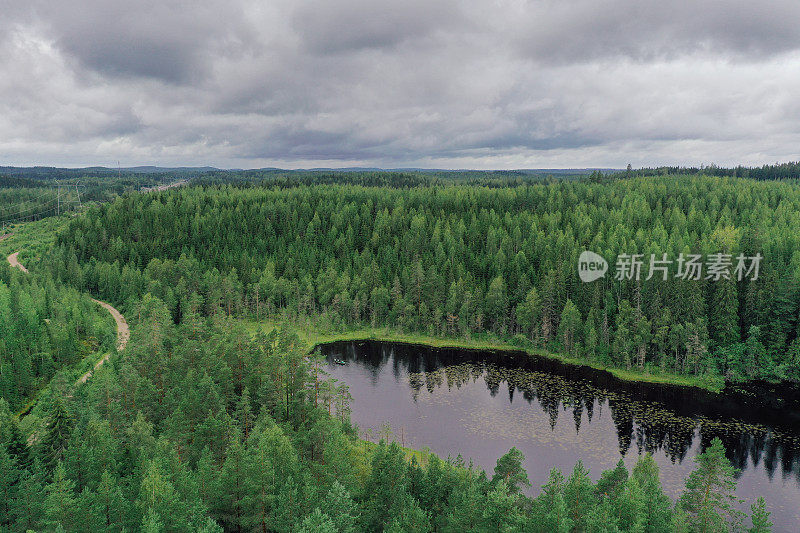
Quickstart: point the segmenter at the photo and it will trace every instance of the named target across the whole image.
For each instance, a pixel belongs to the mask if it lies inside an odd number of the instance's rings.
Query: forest
[[[458,185],[397,189],[383,186],[329,185],[285,187],[212,185],[148,195],[127,195],[93,208],[70,223],[47,262],[52,276],[122,305],[149,292],[163,300],[178,323],[191,295],[199,296],[205,316],[220,312],[232,317],[313,316],[333,329],[369,325],[446,337],[491,335],[608,366],[650,373],[716,377],[729,380],[800,380],[800,341],[798,337],[798,295],[800,190],[795,184],[703,176],[681,177],[666,176],[607,181],[566,181],[499,188]],[[595,251],[613,263],[620,254],[666,255],[720,253],[763,257],[757,279],[682,279],[675,276],[617,280],[613,276],[585,285],[577,277],[577,258],[583,250]]]
[[[443,458],[391,442],[364,440],[351,420],[349,388],[325,376],[323,360],[296,333],[296,323],[307,318],[333,332],[376,326],[448,339],[499,339],[558,355],[638,372],[737,379],[800,380],[797,294],[800,271],[797,236],[800,190],[794,183],[707,176],[645,176],[495,181],[485,184],[379,173],[318,184],[289,179],[213,182],[146,194],[129,191],[106,202],[90,202],[78,216],[61,216],[47,246],[26,257],[30,274],[0,266],[0,513],[0,531],[259,531],[300,532],[413,531],[652,532],[771,531],[769,504],[759,497],[744,514],[736,494],[737,475],[718,438],[705,445],[676,502],[664,493],[655,459],[644,453],[633,467],[591,473],[579,461],[571,472],[552,471],[548,479],[528,479],[522,453],[514,447],[487,473],[460,457]],[[578,257],[583,250],[594,250],[613,263],[618,254],[740,253],[765,257],[757,280],[616,279],[612,276],[584,285],[578,278]],[[88,295],[117,304],[133,327],[129,347],[109,359],[83,386],[76,386],[59,373],[113,346],[113,329]],[[252,322],[277,324],[273,329],[247,329]],[[35,401],[27,417],[19,408]]]
[[[175,325],[165,304],[148,294],[131,309],[136,320],[130,347],[102,368],[90,382],[70,396],[55,393],[49,396],[46,428],[29,447],[5,400],[0,401],[0,528],[6,531],[293,531],[298,532],[415,531],[531,532],[628,531],[726,531],[742,527],[758,533],[772,530],[765,500],[752,501],[750,517],[735,509],[735,474],[718,439],[700,456],[680,498],[675,505],[662,491],[657,465],[649,454],[641,457],[631,472],[621,463],[594,482],[580,461],[568,475],[554,469],[534,499],[522,493],[531,483],[521,465],[524,458],[514,447],[500,459],[490,476],[457,457],[444,460],[428,454],[411,454],[396,443],[358,441],[348,416],[349,394],[346,388],[325,379],[318,361],[307,357],[296,336],[283,328],[249,338],[238,321],[223,316],[203,317],[198,297],[192,298],[179,324]]]
[[[20,408],[33,394],[50,381],[58,370],[68,365],[79,361],[89,354],[113,345],[113,335],[109,328],[105,314],[101,314],[88,296],[67,285],[55,282],[51,279],[40,280],[21,275],[4,263],[0,268],[0,395],[14,411]]]
[[[719,166],[714,164],[698,167],[666,167],[645,168],[633,170],[629,168],[623,175],[637,175],[642,176],[665,175],[671,174],[676,175],[699,175],[737,177],[758,180],[798,180],[800,176],[800,162],[788,162],[779,164],[763,165],[759,167],[750,167],[740,166],[729,168]]]

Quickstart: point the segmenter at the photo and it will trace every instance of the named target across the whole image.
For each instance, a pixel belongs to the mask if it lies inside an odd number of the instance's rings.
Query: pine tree
[[[442,531],[449,533],[456,533],[476,530],[483,520],[480,501],[485,498],[485,494],[471,475],[467,480],[453,491],[449,497],[444,512]]]
[[[617,518],[614,514],[611,502],[607,499],[603,499],[599,504],[594,506],[590,511],[586,521],[586,527],[585,531],[592,533],[616,533],[620,531]]]
[[[228,529],[234,531],[243,531],[247,526],[246,511],[246,502],[254,495],[255,489],[252,479],[249,474],[249,467],[245,449],[240,440],[241,434],[237,427],[226,451],[226,458],[219,475],[218,490],[214,505],[222,524]]]
[[[123,530],[129,517],[129,503],[123,495],[116,478],[107,471],[103,471],[100,482],[95,492],[84,490],[81,494],[82,499],[86,494],[89,501],[87,506],[91,520],[93,530],[114,529]]]
[[[299,458],[290,441],[280,428],[270,421],[266,428],[265,420],[261,419],[254,429],[249,441],[248,452],[248,483],[252,483],[250,495],[243,501],[247,526],[260,530],[272,530],[277,528],[277,507],[279,503],[278,496],[289,479],[299,476]]]
[[[643,524],[645,533],[669,533],[672,515],[672,503],[669,497],[664,494],[659,477],[659,468],[651,454],[647,453],[639,458],[632,471],[631,478],[636,481],[640,488],[643,499]]]
[[[15,523],[21,530],[36,530],[41,527],[45,514],[45,499],[46,495],[42,472],[37,459],[30,470],[22,471],[19,478],[19,484],[16,493],[16,498],[10,502]]]
[[[519,492],[522,487],[529,487],[530,485],[526,472],[522,465],[525,459],[523,454],[514,446],[506,454],[498,459],[494,471],[492,483],[497,484],[500,480],[504,481],[510,492],[515,493]]]
[[[773,524],[769,519],[770,513],[766,509],[766,504],[763,497],[759,497],[756,504],[751,505],[751,515],[752,527],[747,530],[751,533],[768,533],[772,531]]]
[[[299,526],[295,531],[298,533],[338,533],[339,531],[334,523],[329,516],[324,513],[317,507],[312,513],[305,517]]]
[[[16,498],[17,486],[20,472],[13,457],[8,453],[4,444],[0,441],[0,529],[9,528],[12,522],[11,503]]]
[[[565,502],[563,493],[556,493],[553,498],[552,507],[549,508],[542,522],[542,531],[558,533],[567,533],[572,531],[574,523],[569,512]]]
[[[595,490],[588,471],[583,465],[582,461],[578,461],[572,473],[567,480],[564,487],[564,499],[567,505],[568,513],[574,527],[581,530],[585,529],[589,516],[591,510],[596,504]]]
[[[163,533],[166,531],[162,519],[153,508],[148,508],[146,513],[142,520],[141,529],[141,533]]]
[[[320,510],[331,519],[337,532],[342,533],[354,533],[356,522],[358,518],[358,508],[345,487],[336,480],[320,505]]]
[[[598,496],[605,497],[612,499],[616,499],[622,492],[628,479],[628,472],[621,458],[614,469],[602,472],[595,489]]]
[[[505,478],[501,478],[487,495],[486,502],[483,513],[484,528],[489,531],[499,531],[514,530],[519,528],[514,527],[520,520],[518,504],[519,500],[519,496],[516,491],[507,485]]]
[[[701,532],[725,531],[741,524],[742,516],[732,505],[738,501],[734,494],[737,483],[735,479],[736,471],[725,456],[725,451],[720,438],[714,438],[709,448],[695,458],[697,467],[688,477],[685,490],[679,500],[680,507],[686,512],[691,527]]]
[[[250,393],[247,387],[245,387],[237,404],[234,414],[234,418],[238,423],[239,430],[244,440],[248,438],[254,422],[250,397]]]
[[[388,533],[403,533],[409,531],[418,531],[424,533],[431,531],[430,520],[428,514],[420,507],[419,502],[406,492],[401,492],[398,499],[393,502],[389,514],[389,522],[385,530]]]
[[[174,485],[162,471],[156,460],[152,460],[145,466],[142,478],[137,503],[138,507],[144,511],[149,527],[154,527],[160,523],[164,531],[184,531],[190,528],[186,515],[186,509],[184,503],[180,501],[180,496],[175,489]]]
[[[76,506],[76,501],[74,495],[74,491],[75,483],[67,477],[63,464],[59,460],[53,474],[53,481],[45,488],[47,495],[45,502],[45,512],[47,519],[47,524],[52,527],[61,527],[68,531],[74,528],[75,522],[78,517],[74,514]]]
[[[364,488],[366,499],[363,505],[363,510],[362,520],[364,527],[370,530],[379,530],[391,524],[392,515],[391,510],[395,502],[402,502],[404,495],[407,495],[407,469],[403,454],[396,442],[388,445],[381,441],[373,455],[371,472]]]

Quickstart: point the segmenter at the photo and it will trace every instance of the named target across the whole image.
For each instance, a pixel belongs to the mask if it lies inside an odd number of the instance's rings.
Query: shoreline
[[[320,333],[312,326],[305,326],[292,322],[285,323],[307,344],[309,353],[321,345],[339,342],[378,342],[402,344],[426,348],[515,353],[523,353],[531,357],[540,357],[573,367],[608,373],[614,378],[623,382],[663,385],[700,389],[707,392],[720,393],[727,383],[721,378],[706,378],[668,373],[649,373],[608,366],[595,362],[567,356],[541,349],[518,345],[503,340],[471,339],[461,339],[449,337],[436,337],[420,334],[394,332],[386,328],[366,328],[336,333]],[[258,327],[270,329],[279,325],[279,321],[258,322],[246,321]]]

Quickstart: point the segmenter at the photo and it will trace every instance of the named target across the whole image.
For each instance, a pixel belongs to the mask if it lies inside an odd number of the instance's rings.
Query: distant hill
[[[121,174],[129,176],[134,175],[159,175],[184,176],[188,174],[200,175],[215,172],[226,172],[225,170],[209,167],[167,167],[145,166],[114,168],[98,166],[77,168],[67,168],[40,166],[28,167],[0,166],[0,175],[35,180],[51,180],[74,179],[88,177],[107,177]]]
[[[554,169],[521,169],[499,170],[452,169],[421,168],[413,167],[386,168],[372,167],[316,167],[308,169],[299,169],[296,171],[325,172],[410,172],[433,173],[515,173],[533,175],[552,175],[565,174],[570,175],[589,174],[595,171],[600,171],[606,173],[618,172],[622,169],[604,168],[576,168]],[[276,168],[264,168],[258,170],[270,171],[283,170]]]
[[[255,176],[262,174],[291,176],[301,174],[319,174],[323,173],[339,175],[349,173],[412,173],[444,177],[468,177],[478,179],[482,177],[524,177],[528,176],[541,177],[580,177],[599,170],[605,174],[618,171],[614,169],[583,168],[577,169],[539,169],[493,170],[410,168],[346,167],[334,168],[321,167],[306,169],[282,169],[275,167],[269,167],[257,169],[222,169],[210,166],[192,167],[185,166],[177,167],[142,166],[116,168],[100,166],[93,166],[77,168],[66,168],[43,166],[24,167],[0,166],[0,175],[13,178],[41,181],[112,177],[119,174],[128,179],[136,179],[136,176],[146,176],[159,182],[174,179],[214,176],[223,179],[229,179],[235,176]]]

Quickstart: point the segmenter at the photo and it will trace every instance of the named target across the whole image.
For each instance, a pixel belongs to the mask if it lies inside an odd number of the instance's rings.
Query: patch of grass
[[[645,370],[627,369],[609,366],[596,362],[538,349],[524,349],[524,351],[563,362],[569,364],[587,366],[599,370],[607,371],[620,380],[653,383],[671,384],[681,386],[702,388],[715,392],[721,391],[724,385],[724,379],[718,376],[696,376],[677,374],[669,372],[656,372]]]

